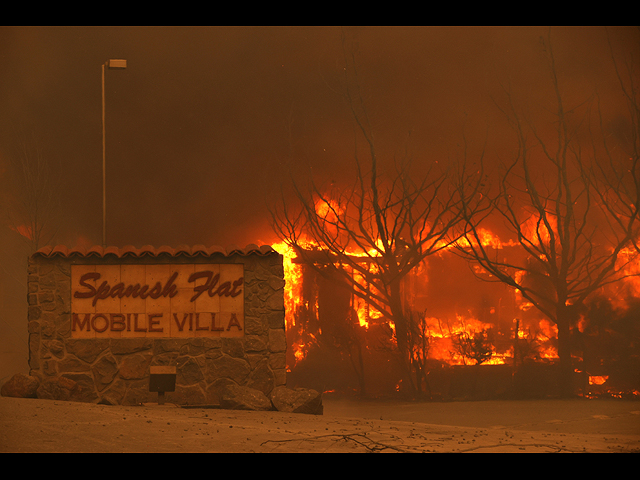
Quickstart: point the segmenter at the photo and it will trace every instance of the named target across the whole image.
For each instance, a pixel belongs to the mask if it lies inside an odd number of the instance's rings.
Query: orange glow
[[[294,249],[285,242],[272,244],[272,248],[282,255],[285,280],[284,300],[285,304],[285,325],[288,332],[293,332],[294,337],[292,348],[296,364],[305,358],[310,347],[316,343],[312,333],[303,331],[301,326],[295,324],[298,313],[302,310],[316,310],[315,306],[304,304],[302,291],[303,285],[303,265],[294,261],[297,255]],[[357,315],[359,325],[365,329],[369,327],[370,319],[380,319],[383,315],[362,299],[354,296],[352,300],[352,307]],[[354,273],[354,280],[366,287],[366,281],[360,276]],[[308,242],[305,248],[316,248],[314,243]],[[367,256],[361,252],[353,252],[354,255]],[[376,268],[373,264],[369,268]],[[290,365],[290,369],[296,365]],[[331,210],[327,206],[327,211]]]
[[[32,240],[33,238],[33,230],[31,227],[24,225],[20,225],[16,227],[11,226],[10,228],[21,235],[27,239]]]
[[[500,239],[498,235],[485,228],[478,228],[476,231],[480,245],[486,248],[503,249],[503,248],[517,245],[513,240],[511,240],[504,242]],[[458,243],[461,247],[470,246],[478,246],[478,241],[470,234],[469,237],[460,239]]]
[[[608,379],[608,375],[604,375],[602,376],[589,376],[589,385],[601,385],[605,383]]]
[[[441,312],[441,304],[433,309],[439,313],[434,316],[413,319],[422,323],[417,330],[419,336],[411,339],[413,358],[422,361],[427,360],[429,365],[458,366],[479,364],[484,365],[520,365],[527,362],[553,364],[559,360],[557,347],[558,327],[535,308],[533,303],[524,298],[520,290],[510,290],[512,296],[499,298],[501,304],[483,306],[482,317],[473,307],[460,313],[454,310]],[[319,348],[318,299],[314,276],[306,278],[309,267],[297,262],[295,250],[284,242],[272,246],[284,256],[286,321],[287,337],[291,349],[287,361],[290,370],[306,359],[310,351]],[[363,335],[363,348],[369,349],[378,342],[378,336],[382,333],[386,345],[397,348],[396,325],[365,300],[352,294],[349,306],[359,335]],[[628,276],[620,282],[603,288],[614,308],[622,312],[629,308],[627,298],[640,296],[640,258],[634,249],[630,248],[619,253],[619,268]],[[402,287],[402,293],[407,311],[415,309],[427,312],[431,278],[429,258],[410,273]],[[459,244],[478,242],[484,247],[496,250],[519,246],[514,240],[503,241],[489,229],[477,229],[477,238],[463,238]],[[334,203],[321,199],[315,206],[317,214],[326,221],[325,228],[341,230],[337,224],[344,212]],[[523,231],[534,244],[549,242],[551,237],[544,223],[538,224],[538,217],[532,214],[522,225]],[[370,270],[380,267],[374,260],[381,255],[382,245],[379,239],[376,246],[366,251],[359,250],[345,251],[351,258],[360,257]],[[374,291],[375,287],[367,283],[366,276],[354,269],[351,273],[354,281],[363,287],[363,291]],[[584,313],[577,320],[576,327],[579,332],[590,336],[589,319]],[[588,376],[589,385],[595,388],[608,382],[608,375]],[[316,243],[309,241],[302,246],[311,250],[322,248]],[[516,272],[516,282],[524,281],[524,271]],[[445,255],[453,246],[446,246],[438,255]],[[584,360],[579,356],[573,356],[573,361],[579,364]],[[480,266],[473,265],[476,274],[483,274]],[[519,318],[510,323],[507,316],[512,314]],[[550,229],[555,228],[554,218],[550,216]],[[600,389],[611,390],[608,383]],[[336,267],[349,268],[345,264]]]
[[[547,319],[543,319],[539,321],[540,333],[538,337],[541,341],[543,343],[551,339],[557,338],[558,331],[557,326]],[[552,346],[549,346],[541,350],[540,357],[544,359],[554,360],[559,358],[558,353],[556,348]]]
[[[540,245],[541,241],[545,245],[549,245],[550,239],[551,237],[550,232],[545,223],[544,219],[541,220],[540,216],[534,213],[528,216],[521,226],[523,235],[535,245]],[[549,224],[554,235],[557,239],[557,220],[553,215],[548,212],[545,217]]]
[[[624,277],[618,288],[627,290],[629,296],[636,298],[640,297],[640,260],[637,253],[634,248],[630,247],[621,250],[618,256],[618,262],[617,266],[621,271]],[[610,295],[609,300],[614,308],[620,310],[626,310],[629,306],[624,296],[618,295]]]
[[[492,325],[480,321],[474,318],[466,318],[460,315],[456,315],[456,319],[451,322],[448,321],[444,322],[440,319],[434,318],[427,318],[427,327],[430,337],[428,358],[441,361],[450,365],[462,365],[467,364],[471,361],[462,355],[455,345],[455,339],[460,336],[470,338],[477,334],[491,329]],[[499,353],[495,351],[495,347],[492,347],[491,358],[483,363],[485,365],[506,363],[505,359],[510,357],[511,353],[505,352]]]
[[[285,281],[285,323],[287,328],[292,327],[295,323],[295,315],[293,315],[302,301],[301,289],[302,281],[302,270],[301,265],[293,263],[296,254],[292,247],[283,242],[272,244],[272,248],[283,256],[283,265]]]
[[[318,199],[315,204],[315,210],[318,217],[326,220],[330,222],[335,222],[337,219],[343,212],[342,208],[336,203],[330,200],[322,199]]]
[[[272,244],[272,248],[283,256],[283,266],[285,282],[284,293],[285,315],[285,327],[287,332],[291,332],[293,337],[288,340],[292,342],[293,361],[294,365],[288,365],[289,369],[293,368],[296,364],[305,358],[309,349],[315,342],[315,338],[312,333],[304,331],[301,325],[296,325],[296,321],[299,311],[313,307],[304,303],[302,291],[303,285],[303,265],[293,262],[297,256],[295,250],[291,246],[284,242]],[[309,243],[308,247],[314,246]]]
[[[274,249],[283,255],[285,279],[285,320],[287,331],[292,333],[293,340],[292,351],[295,364],[288,366],[291,368],[304,359],[311,347],[318,344],[312,332],[305,332],[302,325],[296,325],[297,317],[300,311],[315,311],[315,305],[304,304],[302,292],[303,280],[303,265],[293,262],[297,255],[292,247],[283,242],[271,245]],[[426,318],[426,330],[429,337],[429,349],[425,358],[439,361],[451,365],[463,365],[472,362],[456,351],[455,338],[471,338],[478,333],[489,331],[494,326],[472,317],[454,314],[452,318]],[[372,320],[389,325],[391,332],[395,332],[395,325],[363,299],[352,295],[351,307],[357,315],[358,325],[366,330],[370,328]],[[547,343],[550,339],[557,338],[557,328],[550,321],[542,319],[537,326],[537,338],[530,338],[531,334],[520,329],[517,333],[519,340],[536,342],[540,345]],[[492,346],[491,357],[481,364],[488,365],[504,364],[513,362],[513,350],[511,345],[506,351],[498,351]],[[495,234],[485,229],[478,232],[483,245],[495,248],[502,248],[513,245],[511,241],[504,244]],[[320,215],[333,216],[341,211],[335,205],[331,205],[325,201],[320,201],[315,206]],[[553,360],[557,359],[557,350],[550,346],[541,346],[538,354],[540,358]],[[522,298],[516,290],[516,306],[523,311],[529,310],[533,305]],[[366,289],[373,289],[362,275],[354,271],[352,278]],[[379,254],[373,249],[369,252],[355,251],[346,253],[353,256],[372,257]],[[420,267],[415,273],[426,277],[426,270]],[[306,248],[318,248],[314,242],[307,242]],[[370,269],[377,268],[376,263],[368,263]],[[491,307],[489,311],[495,315],[496,307]],[[417,356],[423,352],[414,352]]]

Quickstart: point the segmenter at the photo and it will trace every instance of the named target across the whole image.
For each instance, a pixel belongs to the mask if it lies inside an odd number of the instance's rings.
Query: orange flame
[[[284,241],[271,246],[284,256],[285,290],[285,322],[288,330],[295,331],[292,348],[295,364],[303,360],[312,346],[317,344],[312,332],[303,332],[300,325],[296,325],[296,317],[300,309],[308,309],[313,306],[303,304],[302,286],[303,282],[303,265],[293,262],[297,255],[292,247]],[[471,317],[464,317],[456,313],[452,319],[427,318],[427,329],[429,336],[429,349],[427,358],[441,361],[451,365],[460,365],[468,361],[454,349],[454,339],[461,335],[470,336],[491,329],[492,325]],[[538,338],[528,338],[533,334],[518,330],[517,335],[520,340],[536,341],[540,346],[539,357],[552,360],[558,358],[556,349],[546,345],[550,339],[557,338],[557,328],[551,322],[542,319],[537,326]],[[381,313],[363,299],[353,296],[351,306],[357,315],[358,324],[366,330],[370,328],[371,321],[386,322],[392,332],[396,329],[394,323],[384,319]],[[512,241],[504,242],[495,234],[487,229],[480,229],[477,234],[483,246],[499,249],[515,245]],[[318,215],[333,223],[342,212],[339,206],[322,198],[315,206]],[[491,358],[482,364],[505,364],[513,361],[513,350],[496,351],[494,346]],[[521,310],[528,311],[533,305],[526,301],[516,291],[516,303]],[[350,256],[374,257],[379,254],[374,247],[368,252],[357,251],[347,252]],[[366,280],[354,271],[354,280],[367,288]],[[319,248],[316,243],[308,241],[308,248]],[[426,275],[426,271],[420,270],[417,275]],[[370,268],[376,268],[375,263],[370,263]]]
[[[609,377],[608,375],[605,375],[601,376],[589,376],[589,385],[600,385],[604,384],[608,379]]]

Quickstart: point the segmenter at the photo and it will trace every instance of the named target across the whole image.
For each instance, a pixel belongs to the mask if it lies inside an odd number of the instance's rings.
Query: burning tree
[[[613,152],[606,143],[596,141],[596,135],[590,130],[589,117],[585,114],[581,121],[574,121],[579,107],[567,109],[559,82],[551,43],[543,42],[549,64],[556,105],[554,123],[556,127],[551,137],[543,134],[539,128],[519,114],[508,94],[508,108],[504,112],[514,128],[518,143],[517,151],[500,176],[497,194],[483,199],[502,220],[524,255],[519,259],[499,257],[481,241],[480,225],[492,218],[488,213],[481,219],[475,218],[472,209],[465,210],[464,216],[468,223],[465,236],[455,245],[459,253],[482,267],[491,280],[503,282],[516,289],[521,296],[557,326],[562,394],[571,395],[572,360],[570,340],[572,327],[576,325],[586,300],[605,285],[619,280],[628,275],[628,264],[636,258],[629,248],[635,245],[639,203],[638,149],[616,159],[624,163],[624,169],[610,157],[603,162],[599,154]],[[637,118],[631,111],[637,148]],[[584,145],[584,138],[591,138],[591,145]],[[583,127],[589,136],[581,136]]]
[[[475,364],[479,365],[489,360],[492,355],[492,346],[486,330],[485,330],[471,334],[466,332],[455,335],[453,339],[453,344],[456,351],[463,359],[473,360]]]
[[[426,258],[449,247],[462,234],[463,214],[474,208],[482,176],[470,175],[463,171],[460,175],[467,181],[463,189],[455,188],[446,169],[441,170],[435,161],[424,175],[415,171],[408,157],[394,162],[394,168],[387,174],[382,173],[371,126],[359,92],[353,93],[347,77],[345,97],[356,126],[366,145],[366,161],[355,148],[355,177],[349,187],[324,191],[312,177],[307,190],[293,181],[294,201],[292,205],[284,197],[278,206],[272,209],[272,225],[279,237],[296,252],[299,260],[326,278],[338,279],[352,294],[374,309],[392,325],[398,354],[413,392],[418,393],[422,386],[413,380],[422,376],[410,374],[413,367],[422,365],[412,348],[418,346],[414,335],[420,326],[412,325],[409,310],[403,303],[403,279]],[[355,61],[348,62],[355,75]]]

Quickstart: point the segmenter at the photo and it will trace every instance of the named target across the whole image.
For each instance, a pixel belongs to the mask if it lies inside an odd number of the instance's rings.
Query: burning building
[[[412,343],[412,360],[420,365],[423,395],[434,398],[548,397],[558,395],[558,373],[557,328],[514,289],[499,282],[481,280],[465,260],[446,249],[422,262],[403,281],[403,300],[405,311],[415,330]],[[354,294],[341,279],[322,270],[322,265],[308,265],[285,243],[273,245],[284,257],[286,286],[285,297],[288,345],[287,362],[291,381],[326,391],[357,392],[373,395],[385,395],[402,390],[407,367],[398,358],[394,324],[365,300]],[[572,327],[572,361],[574,368],[573,388],[576,393],[587,397],[608,395],[616,397],[635,398],[640,394],[640,305],[635,294],[637,278],[632,277],[603,289],[589,302]],[[505,255],[517,254],[515,244],[502,244],[493,236],[494,249]]]

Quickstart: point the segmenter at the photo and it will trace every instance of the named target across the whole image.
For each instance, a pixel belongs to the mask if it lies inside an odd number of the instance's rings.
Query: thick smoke
[[[2,366],[0,378],[26,366],[26,257],[28,250],[19,233],[8,226],[9,205],[21,195],[9,167],[19,137],[34,135],[58,180],[53,190],[60,205],[53,242],[70,246],[100,244],[102,232],[102,168],[101,65],[110,58],[127,58],[127,70],[106,72],[107,243],[119,246],[270,243],[277,241],[269,225],[268,202],[289,186],[291,175],[304,180],[311,175],[322,183],[349,184],[356,140],[352,119],[342,96],[345,53],[356,58],[359,81],[376,136],[381,161],[390,167],[393,156],[411,155],[418,169],[437,161],[444,165],[461,154],[465,137],[472,156],[486,148],[488,163],[511,154],[514,143],[505,118],[497,107],[507,88],[533,117],[553,100],[539,40],[546,28],[397,28],[43,27],[1,27],[0,54],[4,64],[0,78],[0,179],[3,183],[1,302]],[[597,91],[611,113],[619,100],[612,69],[607,34],[620,58],[629,58],[636,32],[627,28],[552,28],[552,36],[562,82],[571,102],[579,103]],[[613,134],[619,135],[624,125],[613,110],[610,123]]]

